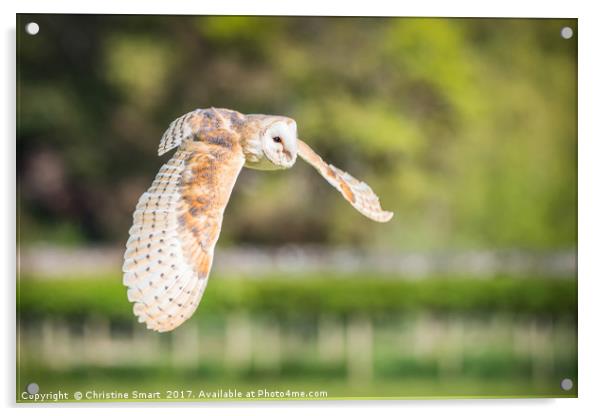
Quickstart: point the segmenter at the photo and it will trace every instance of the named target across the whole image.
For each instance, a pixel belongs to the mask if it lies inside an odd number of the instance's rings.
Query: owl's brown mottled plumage
[[[124,257],[124,283],[128,288],[128,299],[134,303],[134,314],[151,329],[162,332],[173,330],[189,318],[196,309],[206,286],[212,263],[214,249],[221,229],[223,214],[236,180],[243,166],[266,170],[289,168],[293,165],[298,154],[317,169],[357,210],[374,221],[385,222],[390,220],[393,214],[382,210],[378,198],[367,185],[335,167],[327,164],[306,144],[296,137],[296,123],[288,117],[257,115],[244,115],[233,110],[211,108],[195,110],[173,121],[163,136],[158,149],[159,156],[177,147],[175,154],[160,170],[150,188],[141,196],[133,216],[134,220]]]

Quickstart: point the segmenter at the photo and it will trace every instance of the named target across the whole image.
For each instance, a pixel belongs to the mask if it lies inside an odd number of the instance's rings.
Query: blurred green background
[[[17,18],[17,143],[19,282],[18,392],[33,380],[44,390],[116,389],[269,387],[328,391],[330,397],[525,396],[576,396],[577,96],[577,40],[560,37],[562,27],[578,28],[576,19],[492,19],[21,15]],[[369,183],[396,217],[385,226],[362,218],[312,168],[301,163],[288,171],[274,173],[243,170],[227,208],[212,279],[194,319],[172,334],[154,335],[135,322],[121,284],[120,260],[137,200],[166,159],[155,156],[159,140],[170,121],[194,108],[227,107],[246,113],[280,114],[296,118],[300,136],[328,161]],[[33,20],[41,26],[38,36],[26,35],[23,26]],[[576,382],[569,392],[559,388],[564,377]],[[281,251],[297,253],[278,263]]]

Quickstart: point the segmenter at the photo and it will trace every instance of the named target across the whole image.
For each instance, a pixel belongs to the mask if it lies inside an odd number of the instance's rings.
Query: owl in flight
[[[198,306],[207,283],[215,247],[221,228],[223,214],[236,180],[243,166],[261,170],[274,170],[292,168],[298,155],[313,166],[358,211],[374,221],[388,222],[394,214],[382,210],[378,198],[367,184],[332,165],[327,164],[305,143],[297,138],[297,126],[295,120],[281,116],[259,115],[245,115],[232,110],[211,108],[192,111],[173,121],[162,137],[158,150],[159,156],[177,147],[170,160],[162,166],[149,189],[140,197],[135,210],[124,257],[123,280],[129,301],[134,303],[133,310],[139,321],[146,323],[147,328],[161,332],[173,330],[189,318]]]

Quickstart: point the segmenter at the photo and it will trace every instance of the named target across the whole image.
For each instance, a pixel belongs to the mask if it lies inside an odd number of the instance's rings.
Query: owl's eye
[[[282,141],[281,137],[277,136],[275,137],[273,137],[273,141],[277,143],[281,143]]]

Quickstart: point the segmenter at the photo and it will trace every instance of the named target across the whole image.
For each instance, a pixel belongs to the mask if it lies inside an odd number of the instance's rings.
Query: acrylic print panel
[[[17,402],[48,402],[384,399],[482,397],[577,397],[576,85],[577,21],[573,19],[354,18],[204,16],[17,15],[18,320]]]

